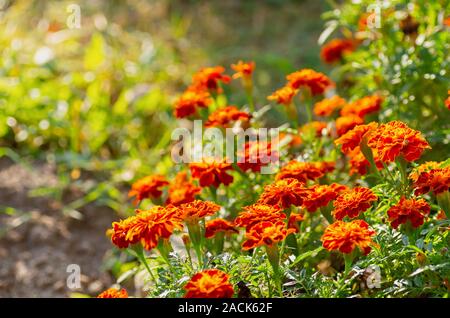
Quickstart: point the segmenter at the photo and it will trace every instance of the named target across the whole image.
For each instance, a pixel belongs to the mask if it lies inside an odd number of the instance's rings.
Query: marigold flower
[[[448,95],[449,95],[445,101],[445,105],[450,111],[450,90],[448,90]],[[450,18],[448,18],[449,19],[450,21]],[[449,25],[450,27],[450,22]]]
[[[136,215],[122,221],[113,223],[113,231],[111,239],[114,244],[120,248],[125,248],[140,241],[145,249],[150,250],[156,247],[160,238],[169,238],[174,230],[182,229],[181,218],[179,214],[176,210],[159,206],[155,206],[148,210],[136,210]]]
[[[331,116],[336,110],[340,109],[346,105],[346,101],[338,95],[334,95],[334,96],[330,98],[326,98],[316,103],[313,110],[314,114],[318,116]]]
[[[371,207],[372,203],[377,200],[377,196],[373,193],[371,189],[366,188],[362,187],[358,187],[345,191],[338,196],[333,203],[334,209],[332,212],[333,216],[338,220],[342,220],[346,216],[353,218],[357,217],[360,213],[365,211]]]
[[[279,138],[280,144],[284,144],[284,139],[290,138],[288,139],[290,140],[288,144],[290,147],[297,147],[301,145],[302,145],[303,141],[300,135],[295,134],[291,134],[283,132],[280,132],[279,134]]]
[[[239,120],[244,121],[248,121],[251,117],[251,115],[245,112],[241,111],[235,106],[229,106],[218,109],[209,115],[208,119],[205,124],[205,127],[215,127],[217,126],[226,128],[230,126],[230,124]]]
[[[334,141],[335,145],[342,145],[342,152],[347,153],[352,150],[359,146],[363,138],[368,138],[369,134],[377,128],[379,124],[372,122],[364,125],[358,125],[353,128]]]
[[[387,212],[389,219],[391,223],[392,227],[396,229],[400,224],[404,224],[409,220],[413,228],[417,228],[423,224],[425,216],[428,216],[430,212],[430,205],[423,199],[407,199],[403,196],[398,203],[390,208]]]
[[[374,95],[372,96],[367,96],[357,100],[344,106],[341,111],[341,116],[355,115],[362,118],[368,114],[375,112],[380,110],[383,100],[380,96]]]
[[[208,67],[200,69],[197,73],[193,75],[192,87],[198,90],[205,91],[213,91],[219,93],[222,91],[219,85],[219,82],[222,82],[226,84],[230,82],[231,78],[227,75],[222,74],[226,70],[221,66],[216,66],[214,67]]]
[[[242,245],[244,250],[248,250],[263,245],[272,246],[277,243],[284,240],[288,235],[295,232],[295,229],[286,229],[286,225],[284,222],[280,221],[274,223],[266,221],[255,224],[250,230],[246,232],[245,237],[246,239]]]
[[[227,173],[228,170],[232,170],[232,164],[219,161],[207,160],[202,161],[204,162],[196,163],[192,163],[189,165],[192,177],[199,180],[200,186],[204,187],[211,186],[211,185],[217,188],[220,184],[224,184],[226,186],[233,182],[233,177]]]
[[[272,100],[279,104],[288,105],[292,103],[292,98],[297,95],[298,89],[295,89],[289,86],[285,86],[277,90],[269,96],[267,98],[268,100]]]
[[[354,220],[350,222],[345,222],[338,220],[331,224],[326,228],[322,237],[323,247],[330,251],[337,250],[343,253],[348,254],[352,253],[355,248],[359,248],[361,252],[366,255],[370,252],[371,246],[376,244],[372,241],[371,236],[375,235],[374,231],[369,229],[369,225],[363,220]]]
[[[354,115],[350,115],[346,116],[343,116],[336,119],[336,126],[337,136],[341,136],[358,125],[360,125],[364,123],[363,119],[361,117]]]
[[[326,90],[334,85],[332,81],[323,73],[317,72],[311,69],[303,69],[301,70],[287,75],[288,85],[289,86],[295,89],[302,87],[308,87],[313,95],[323,94]]]
[[[273,161],[278,159],[278,152],[272,149],[272,145],[271,142],[261,141],[251,141],[244,144],[243,150],[241,149],[237,151],[237,156],[238,160],[237,165],[242,171],[246,171],[250,170],[254,172],[260,172],[262,167],[267,165]]]
[[[187,89],[176,102],[175,105],[174,115],[178,118],[184,118],[195,114],[198,108],[207,108],[212,102],[210,95],[207,91],[194,89]]]
[[[201,193],[201,187],[198,187],[188,180],[187,173],[183,171],[177,174],[173,183],[169,185],[168,193],[168,197],[165,204],[171,204],[176,206],[185,203],[191,202],[195,200],[195,196]]]
[[[427,172],[433,169],[437,169],[440,167],[440,163],[435,161],[428,161],[414,168],[410,174],[409,173],[409,177],[413,182],[417,182],[417,181],[419,177],[423,172]]]
[[[98,295],[97,298],[128,298],[128,294],[126,290],[122,288],[123,289],[119,290],[115,288],[109,288]]]
[[[300,229],[298,223],[304,220],[304,216],[302,214],[298,213],[291,213],[289,217],[288,224],[288,229],[290,230],[294,230],[293,234],[294,233],[299,233]]]
[[[322,136],[323,132],[323,130],[327,128],[327,124],[326,122],[318,121],[311,121],[302,126],[301,130],[303,133],[307,133],[308,131],[312,131],[316,134],[314,135],[318,137]]]
[[[424,194],[432,191],[436,195],[450,190],[450,167],[442,168],[432,169],[429,171],[423,172],[418,176],[417,180],[412,184],[415,189],[415,194],[418,195]]]
[[[160,175],[154,175],[150,176],[147,176],[138,180],[132,184],[132,187],[128,194],[129,197],[135,197],[134,204],[136,204],[143,200],[147,198],[159,198],[162,194],[161,188],[165,186],[169,185],[169,183],[164,176]]]
[[[356,47],[356,42],[351,39],[333,39],[324,46],[321,50],[320,55],[322,60],[326,63],[331,64],[337,62],[341,60],[344,54],[349,53],[354,51]]]
[[[179,208],[182,218],[188,222],[193,222],[199,219],[216,214],[220,210],[220,206],[214,203],[209,201],[196,200],[191,202],[180,205]]]
[[[276,176],[276,180],[279,180],[289,178],[293,178],[299,181],[304,183],[308,180],[315,180],[324,176],[326,172],[332,171],[334,168],[334,164],[329,163],[315,162],[301,162],[294,160],[292,160],[280,169],[280,170]]]
[[[245,227],[247,231],[251,229],[255,224],[266,221],[274,223],[279,221],[283,221],[286,217],[282,212],[281,207],[265,204],[257,203],[252,205],[244,207],[243,210],[234,221],[235,225],[241,227]]]
[[[349,160],[350,168],[350,175],[357,174],[363,175],[367,174],[370,164],[368,160],[366,159],[359,146],[357,146],[352,150],[348,150],[347,156],[351,159]],[[382,169],[384,167],[383,166],[382,162],[378,159],[376,150],[372,150],[374,158],[375,163],[378,170]]]
[[[225,273],[219,270],[215,269],[210,269],[208,270],[204,270],[194,275],[188,283],[183,287],[186,291],[185,298],[231,298],[234,293],[233,286],[229,282],[229,276]]]
[[[444,25],[450,27],[450,16],[449,16],[445,18],[443,22]]]
[[[206,222],[205,227],[205,237],[208,238],[214,237],[218,232],[236,233],[240,232],[234,227],[233,223],[230,222],[221,218],[218,218],[213,220]]]
[[[327,206],[332,200],[336,199],[339,194],[344,191],[348,190],[347,186],[334,183],[330,185],[314,185],[308,189],[312,190],[308,194],[306,198],[304,198],[303,205],[309,212],[314,212],[321,207]]]
[[[257,203],[260,203],[279,206],[285,209],[288,208],[292,205],[297,206],[301,206],[304,198],[309,190],[304,187],[304,184],[293,178],[288,178],[282,179],[276,181],[272,184],[265,186],[264,191],[261,195]]]
[[[423,151],[428,148],[431,148],[426,140],[422,137],[421,133],[408,127],[405,123],[398,121],[392,121],[386,124],[382,124],[373,132],[368,140],[368,146],[377,150],[380,160],[384,162],[392,162],[399,156],[403,156],[404,159],[408,161],[414,161],[420,158]]]
[[[255,62],[251,61],[252,62],[246,62],[240,61],[236,64],[232,64],[231,67],[236,73],[232,75],[233,79],[235,79],[239,78],[250,79],[255,68]]]

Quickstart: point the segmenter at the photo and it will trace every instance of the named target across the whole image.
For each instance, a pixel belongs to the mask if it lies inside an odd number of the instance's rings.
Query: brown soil
[[[112,277],[101,269],[105,253],[112,247],[104,233],[114,218],[114,212],[106,208],[87,206],[81,211],[84,219],[80,220],[64,216],[59,205],[51,199],[40,197],[30,197],[29,191],[38,187],[53,186],[57,184],[57,178],[54,169],[51,165],[39,163],[33,165],[30,169],[6,159],[0,159],[0,297],[66,297],[75,292],[96,295],[104,289],[109,287],[113,281]],[[68,288],[66,283],[68,277],[67,268],[68,264],[79,264],[81,271],[81,288],[72,290]],[[11,215],[3,213],[6,206],[16,209],[15,213]]]

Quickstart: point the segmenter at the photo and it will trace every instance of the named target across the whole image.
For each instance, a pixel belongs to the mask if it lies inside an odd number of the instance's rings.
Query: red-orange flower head
[[[265,186],[264,191],[261,195],[257,203],[260,203],[282,207],[284,209],[288,208],[292,205],[297,206],[301,206],[304,198],[307,194],[309,190],[304,187],[304,184],[293,178],[287,178],[285,179],[281,179],[276,181],[272,184]]]
[[[235,106],[229,106],[218,109],[209,115],[208,119],[205,124],[205,127],[222,127],[226,128],[231,126],[231,124],[239,120],[244,121],[248,121],[251,117],[251,115],[245,112],[241,111]]]
[[[450,167],[446,167],[444,168],[436,168],[429,171],[421,172],[416,181],[412,184],[415,189],[415,194],[418,195],[424,194],[432,191],[436,195],[450,190]]]
[[[200,194],[202,189],[194,184],[189,180],[185,171],[182,171],[177,174],[174,180],[170,185],[168,191],[168,196],[166,204],[171,204],[176,206],[185,203],[191,202],[195,200],[196,195]]]
[[[243,145],[243,149],[239,149],[237,152],[237,165],[242,171],[246,171],[250,170],[254,172],[260,172],[262,167],[267,165],[274,161],[278,160],[278,152],[272,149],[272,145],[271,142],[263,141],[249,141]]]
[[[327,206],[332,200],[336,199],[339,194],[344,191],[348,190],[348,186],[338,184],[334,183],[330,185],[314,185],[310,187],[310,191],[307,196],[304,200],[303,205],[309,212],[314,212],[321,207]]]
[[[341,116],[355,115],[362,118],[367,115],[376,112],[380,110],[383,100],[380,96],[374,95],[372,96],[367,96],[357,100],[344,106],[341,111]]]
[[[324,117],[334,115],[335,111],[340,109],[346,105],[346,101],[338,95],[334,95],[334,96],[330,98],[326,98],[316,103],[313,110],[314,114],[318,116],[322,116]]]
[[[186,222],[198,222],[198,220],[216,214],[220,210],[220,206],[214,203],[209,201],[196,200],[191,202],[183,204],[179,206],[180,214]]]
[[[365,175],[368,171],[369,166],[370,168],[370,164],[369,162],[365,157],[360,148],[360,146],[356,146],[353,150],[348,150],[347,156],[351,159],[349,160],[350,168],[350,175],[356,174]],[[372,150],[373,154],[375,163],[378,170],[382,169],[384,167],[383,166],[382,162],[378,159],[376,150]]]
[[[148,250],[155,248],[158,244],[159,238],[167,239],[170,237],[174,230],[182,229],[181,218],[177,210],[169,208],[165,208],[160,206],[155,206],[148,210],[136,210],[136,215],[128,218],[119,222],[114,222],[111,240],[114,244],[120,248],[125,248],[140,241],[144,248]]]
[[[195,74],[193,76],[192,87],[193,87],[199,90],[216,92],[219,93],[222,91],[219,85],[219,81],[226,84],[232,80],[228,75],[224,75],[225,69],[221,66],[216,66],[214,67],[209,67],[203,68]]]
[[[314,134],[316,137],[320,137],[324,134],[326,134],[326,131],[324,131],[327,127],[327,123],[322,121],[312,121],[307,123],[301,127],[301,132],[305,133],[303,134],[308,134],[308,132],[314,132]]]
[[[293,97],[297,95],[298,89],[295,89],[289,86],[285,86],[281,88],[272,93],[271,95],[266,98],[269,100],[274,101],[279,104],[286,105],[286,106],[291,104],[292,102]]]
[[[184,118],[196,114],[198,108],[207,108],[212,102],[209,92],[192,88],[185,91],[175,103],[174,115],[178,118]]]
[[[138,180],[132,184],[132,187],[128,194],[129,197],[135,197],[134,203],[136,204],[143,200],[147,198],[159,198],[162,194],[161,188],[165,186],[169,185],[169,183],[164,176],[160,175],[154,175],[150,176],[147,176]]]
[[[392,121],[386,124],[381,124],[371,135],[368,140],[368,146],[376,150],[381,161],[386,162],[393,162],[398,156],[402,156],[406,161],[414,161],[420,158],[423,151],[428,148],[431,148],[428,143],[423,137],[420,132],[409,128],[405,123],[398,121]]]
[[[210,269],[208,270],[204,270],[194,275],[188,283],[183,287],[186,291],[185,298],[231,298],[234,293],[233,287],[229,281],[229,276],[225,273],[219,270],[215,269]]]
[[[211,238],[215,236],[217,232],[234,233],[239,233],[239,231],[234,227],[233,223],[230,222],[221,218],[218,218],[213,220],[206,222],[205,227],[205,237],[207,238]]]
[[[331,64],[342,60],[343,55],[354,51],[356,47],[356,42],[351,39],[333,39],[324,46],[321,50],[320,55],[322,60],[326,63]]]
[[[209,186],[213,186],[217,188],[220,184],[224,184],[226,186],[233,182],[233,177],[226,172],[232,169],[232,164],[221,161],[209,160],[204,160],[203,162],[197,163],[192,163],[189,165],[192,177],[199,180],[200,186],[205,187]]]
[[[109,288],[98,295],[97,298],[128,298],[128,294],[126,290],[124,289],[119,290],[115,288]]]
[[[232,64],[231,67],[236,73],[232,75],[233,79],[242,78],[245,80],[247,80],[251,79],[251,77],[255,68],[255,62],[251,61],[252,62],[246,62],[240,61],[236,64]]]
[[[364,125],[358,125],[353,128],[334,141],[335,145],[342,145],[342,152],[348,154],[350,150],[352,150],[359,146],[364,138],[367,139],[371,132],[375,130],[378,126],[378,123],[372,122]]]
[[[345,191],[338,196],[334,202],[334,209],[332,213],[334,217],[338,220],[342,220],[346,215],[350,218],[354,218],[371,207],[372,203],[377,200],[377,196],[373,193],[371,189],[366,188],[362,187],[355,187],[355,188]]]
[[[392,227],[396,229],[400,224],[404,224],[409,220],[412,226],[412,227],[416,228],[422,225],[425,217],[429,215],[430,211],[430,205],[423,199],[407,199],[403,196],[398,203],[390,208],[387,212],[389,219],[391,223]]]
[[[262,222],[266,221],[270,222],[275,223],[279,221],[283,221],[286,217],[282,211],[280,207],[266,204],[257,203],[252,205],[244,207],[244,211],[239,214],[235,221],[235,225],[239,227],[245,227],[247,232],[255,225]]]
[[[445,105],[450,111],[450,90],[448,90],[448,96],[445,101]],[[450,21],[450,18],[448,18],[449,19]]]
[[[303,162],[292,160],[280,169],[280,170],[276,176],[276,180],[279,180],[289,178],[294,178],[300,182],[304,183],[308,180],[315,180],[324,176],[328,172],[334,170],[334,163],[318,162]]]
[[[338,136],[341,136],[358,125],[364,124],[364,120],[360,117],[355,115],[349,115],[347,116],[343,116],[336,119],[336,131]]]
[[[370,252],[371,246],[375,245],[371,238],[375,233],[374,231],[369,229],[369,225],[363,220],[354,220],[350,222],[345,222],[338,220],[328,226],[325,231],[321,239],[323,243],[323,247],[330,251],[337,250],[343,253],[348,254],[352,253],[355,248],[359,248],[361,252],[366,255]]]
[[[301,87],[308,87],[313,95],[318,95],[323,94],[326,90],[334,85],[332,81],[323,73],[317,72],[311,69],[303,69],[296,72],[289,74],[286,78],[288,82],[288,86],[293,87],[291,88],[297,89]]]
[[[304,220],[304,216],[302,214],[298,213],[291,213],[289,217],[288,224],[288,230],[293,230],[294,233],[299,233],[300,231],[299,225],[298,223]]]
[[[285,239],[287,235],[295,232],[295,229],[287,229],[285,222],[279,221],[274,223],[266,221],[255,224],[250,230],[246,232],[245,237],[246,239],[242,245],[244,250],[248,250],[260,246],[264,245],[268,246],[272,246]]]

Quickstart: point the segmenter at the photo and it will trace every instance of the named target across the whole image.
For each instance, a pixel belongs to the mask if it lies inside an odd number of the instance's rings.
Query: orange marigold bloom
[[[274,223],[266,221],[255,224],[250,230],[246,232],[245,237],[246,239],[242,245],[244,250],[248,250],[260,246],[264,245],[271,246],[285,239],[287,235],[295,232],[295,229],[286,229],[286,225],[284,222],[280,221]]]
[[[318,116],[331,116],[336,110],[340,109],[346,105],[346,101],[338,95],[334,95],[333,97],[324,99],[316,103],[313,110],[314,114]]]
[[[161,188],[165,186],[169,185],[169,183],[164,176],[160,175],[154,175],[150,176],[147,176],[138,180],[132,184],[132,187],[128,194],[129,197],[135,197],[134,203],[136,204],[143,200],[147,198],[159,198],[162,194]]]
[[[237,165],[242,171],[246,171],[251,170],[254,172],[260,172],[262,167],[267,165],[272,162],[278,159],[278,152],[272,149],[272,145],[271,142],[261,141],[252,141],[245,143],[243,149],[239,149],[237,152]]]
[[[282,212],[281,207],[265,204],[257,203],[252,205],[244,207],[244,211],[239,214],[235,221],[235,225],[241,227],[245,227],[247,231],[252,227],[257,224],[261,222],[266,221],[274,223],[278,221],[282,221],[287,217]]]
[[[418,195],[424,194],[432,191],[436,195],[450,190],[450,167],[446,167],[444,168],[438,168],[423,172],[418,176],[417,180],[412,184],[415,189],[415,194]]]
[[[446,17],[443,22],[444,25],[450,27],[450,16],[448,17]]]
[[[423,199],[407,199],[403,196],[398,203],[390,208],[387,212],[389,219],[391,223],[392,227],[396,229],[400,224],[404,224],[409,220],[411,224],[415,229],[416,228],[422,225],[424,221],[425,216],[428,216],[430,212],[430,205]]]
[[[353,218],[357,217],[360,213],[365,211],[371,207],[372,203],[377,200],[377,196],[373,193],[371,189],[366,188],[362,187],[357,187],[352,189],[345,191],[338,196],[335,200],[333,205],[334,209],[332,213],[334,217],[338,220],[342,220],[346,216]]]
[[[179,205],[185,203],[191,202],[195,200],[195,196],[201,193],[201,187],[198,187],[188,180],[187,173],[183,171],[177,174],[173,183],[169,187],[168,192],[168,196],[166,204]]]
[[[220,232],[235,233],[239,233],[239,231],[234,227],[233,223],[230,222],[221,218],[219,218],[206,222],[205,227],[205,236],[206,238],[210,238],[216,235],[216,233]]]
[[[304,198],[309,190],[304,187],[304,184],[293,178],[288,178],[282,179],[276,181],[272,184],[265,186],[264,191],[261,195],[257,203],[260,203],[279,206],[285,209],[290,207],[292,205],[297,206],[301,206]]]
[[[334,183],[330,185],[314,185],[308,189],[312,190],[306,195],[308,196],[304,199],[303,206],[310,212],[315,212],[318,208],[326,206],[333,200],[336,199],[339,194],[344,191],[348,190],[347,186]]]
[[[361,31],[365,31],[367,29],[368,23],[368,18],[369,18],[371,14],[369,13],[365,13],[361,15],[358,21],[358,30]]]
[[[359,146],[357,146],[352,150],[348,150],[347,156],[351,159],[349,160],[350,168],[350,175],[356,174],[365,175],[368,171],[370,164],[368,160],[366,159]],[[383,166],[382,162],[378,159],[376,150],[372,149],[374,160],[378,170],[379,170],[383,168]]]
[[[187,89],[176,102],[175,105],[174,115],[178,118],[184,118],[193,115],[197,112],[197,108],[207,108],[212,102],[210,95],[207,91],[194,89]]]
[[[301,139],[300,135],[295,134],[291,134],[283,132],[280,132],[279,135],[279,140],[280,144],[284,143],[284,139],[288,139],[290,140],[288,144],[291,147],[296,147],[300,146],[303,142],[302,137]]]
[[[342,145],[342,152],[347,153],[352,150],[359,146],[363,138],[368,138],[369,134],[377,128],[379,124],[372,122],[364,125],[358,125],[353,128],[334,141],[335,145]]]
[[[208,270],[204,270],[194,275],[188,283],[183,287],[186,291],[185,298],[231,298],[234,293],[233,287],[229,281],[229,276],[225,273],[219,270],[215,269],[210,269]]]
[[[251,115],[245,112],[241,111],[235,106],[229,106],[218,109],[209,115],[208,119],[205,124],[205,127],[213,127],[217,126],[226,128],[230,126],[234,122],[239,121],[237,120],[248,121],[251,117]]]
[[[450,90],[448,90],[448,95],[449,95],[445,101],[445,105],[450,111]],[[450,21],[450,18],[448,18],[449,19]]]
[[[220,210],[220,206],[214,203],[209,201],[196,200],[191,202],[183,204],[179,206],[180,213],[184,220],[188,222],[193,222],[203,218],[207,216],[211,216],[215,214]]]
[[[330,251],[337,250],[343,253],[348,254],[352,253],[355,248],[359,248],[366,256],[370,252],[371,246],[375,245],[371,238],[375,233],[374,231],[369,229],[369,225],[363,220],[354,220],[350,222],[345,222],[337,220],[326,228],[322,237],[323,247]]]
[[[322,60],[326,63],[331,64],[337,62],[341,60],[344,54],[349,53],[354,51],[356,47],[355,41],[351,39],[333,39],[324,46],[321,50],[320,55]]]
[[[109,288],[98,295],[97,298],[128,298],[128,294],[126,290],[122,288],[123,289],[119,290],[115,288]]]
[[[440,163],[435,161],[428,161],[414,168],[410,174],[409,177],[413,182],[416,182],[421,174],[424,172],[431,171],[429,170],[435,169],[439,169],[440,165]]]
[[[392,121],[386,124],[382,124],[373,132],[368,140],[368,146],[376,150],[381,161],[386,162],[392,162],[399,156],[403,156],[404,159],[408,161],[414,161],[420,158],[421,155],[424,150],[430,147],[427,141],[422,137],[421,133],[408,127],[405,123],[398,121]]]
[[[323,94],[326,90],[334,85],[332,81],[323,73],[317,72],[311,69],[303,69],[301,70],[287,75],[288,85],[289,86],[295,89],[302,87],[308,87],[313,95]]]
[[[360,125],[364,123],[363,119],[361,117],[354,115],[350,115],[346,116],[343,116],[336,119],[336,126],[337,136],[341,136],[358,125]]]
[[[372,96],[367,96],[357,100],[344,106],[341,111],[341,116],[355,115],[362,118],[368,114],[375,112],[380,110],[383,100],[380,96],[374,95]]]
[[[218,82],[222,82],[226,84],[230,82],[231,78],[227,75],[221,74],[225,72],[225,68],[221,66],[216,66],[214,67],[209,67],[203,68],[195,74],[193,76],[193,82],[192,87],[198,90],[208,91],[208,90],[220,93],[221,89]]]
[[[287,105],[291,104],[293,97],[297,95],[298,89],[295,89],[289,86],[285,86],[277,90],[269,96],[267,98],[268,100],[272,100],[279,104]]]
[[[218,161],[208,160],[203,161],[205,162],[197,163],[192,163],[189,165],[192,177],[199,180],[200,186],[204,187],[211,186],[211,185],[217,188],[220,184],[224,184],[226,186],[233,182],[233,177],[227,173],[228,170],[232,170],[232,164]]]
[[[308,180],[315,180],[324,176],[326,172],[334,171],[334,163],[318,162],[301,162],[294,160],[292,160],[280,169],[280,170],[276,176],[276,180],[286,179],[287,178],[293,178],[299,181],[304,183]]]
[[[327,124],[326,122],[318,121],[311,121],[313,122],[309,122],[302,126],[301,130],[303,133],[307,133],[309,131],[313,131],[317,137],[318,137],[322,136],[323,132],[323,130],[327,128]]]
[[[176,210],[159,206],[155,206],[148,210],[136,210],[136,215],[122,221],[113,223],[113,232],[111,238],[112,242],[120,248],[125,248],[140,241],[144,248],[148,250],[155,248],[158,244],[160,238],[168,239],[175,229],[182,229],[181,218],[179,214]]]
[[[298,223],[304,220],[304,216],[302,214],[298,213],[291,213],[289,217],[288,224],[288,229],[290,230],[294,230],[294,233],[299,233],[300,229]]]
[[[237,73],[233,74],[233,79],[241,78],[241,77],[245,79],[250,79],[255,68],[255,62],[251,61],[252,62],[246,62],[240,61],[236,64],[232,64],[231,67]]]

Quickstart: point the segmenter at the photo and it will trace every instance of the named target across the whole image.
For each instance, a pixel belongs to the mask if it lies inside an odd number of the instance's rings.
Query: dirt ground
[[[105,233],[114,218],[114,212],[108,209],[89,206],[83,209],[84,220],[78,220],[64,216],[56,203],[50,199],[30,197],[29,191],[38,187],[55,185],[57,180],[54,169],[51,165],[39,163],[33,165],[32,169],[28,169],[7,159],[0,159],[0,206],[3,211],[5,207],[11,207],[19,211],[12,215],[0,213],[0,297],[66,297],[75,292],[97,295],[101,291],[110,286],[113,281],[112,277],[101,269],[105,254],[111,245]],[[72,290],[67,287],[67,268],[68,264],[79,264],[81,271],[81,288]]]

